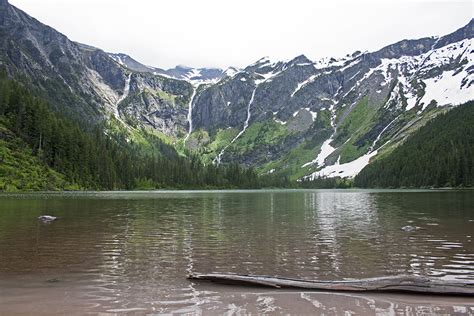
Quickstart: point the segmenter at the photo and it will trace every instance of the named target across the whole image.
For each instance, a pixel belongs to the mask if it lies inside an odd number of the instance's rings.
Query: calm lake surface
[[[190,273],[226,272],[244,274],[260,274],[309,279],[324,279],[361,278],[402,274],[425,275],[448,280],[457,279],[474,283],[474,191],[273,190],[269,191],[113,192],[0,194],[0,314],[111,314],[124,312],[139,314],[177,313],[206,314],[289,313],[338,315],[451,314],[474,315],[474,300],[461,297],[440,297],[388,294],[373,294],[367,295],[273,290],[190,282],[185,277]],[[59,216],[60,220],[47,224],[39,222],[36,217],[43,214]],[[408,225],[418,228],[412,232],[405,232],[401,228]]]

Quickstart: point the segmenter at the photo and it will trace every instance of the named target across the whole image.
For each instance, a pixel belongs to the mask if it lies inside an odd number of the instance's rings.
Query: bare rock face
[[[147,126],[173,137],[181,137],[186,133],[187,121],[187,101],[190,97],[192,93],[192,87],[187,82],[160,77],[148,74],[135,74],[131,76],[129,93],[126,99],[121,102],[118,109],[121,116],[133,122]]]

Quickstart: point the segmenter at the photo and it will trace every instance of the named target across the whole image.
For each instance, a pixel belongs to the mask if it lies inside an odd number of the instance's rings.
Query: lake
[[[423,315],[436,313],[469,315],[474,313],[474,300],[463,297],[432,296],[399,294],[368,294],[308,292],[190,282],[186,277],[189,273],[226,272],[244,274],[259,274],[308,279],[334,280],[406,274],[428,276],[449,280],[456,279],[474,283],[474,191],[358,190],[262,190],[256,191],[188,191],[45,193],[0,194],[0,314],[69,314],[88,313],[106,315],[124,312],[139,314],[153,313],[228,314],[267,313],[394,315],[398,314]],[[42,214],[60,216],[58,220],[48,224],[36,220]],[[401,229],[405,226],[416,227],[411,233]]]

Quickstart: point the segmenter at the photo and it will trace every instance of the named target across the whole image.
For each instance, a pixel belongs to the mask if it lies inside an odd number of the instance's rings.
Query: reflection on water
[[[446,279],[474,280],[474,248],[471,235],[474,230],[474,198],[471,192],[377,191],[282,191],[90,193],[0,195],[0,309],[6,312],[65,313],[81,311],[104,312],[144,312],[286,313],[290,312],[339,314],[348,313],[381,314],[474,313],[474,305],[461,298],[439,298],[385,295],[358,296],[354,295],[272,291],[237,288],[188,282],[184,277],[191,272],[227,272],[245,274],[264,274],[311,279],[341,279],[403,274],[426,275]],[[58,221],[48,224],[39,223],[35,218],[43,213],[61,217]],[[413,232],[405,232],[400,228],[407,225],[417,227]]]

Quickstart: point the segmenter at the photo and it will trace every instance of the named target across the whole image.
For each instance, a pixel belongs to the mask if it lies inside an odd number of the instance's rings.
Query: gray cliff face
[[[351,176],[348,165],[365,157],[376,158],[377,152],[390,150],[430,118],[450,107],[474,98],[474,20],[464,27],[443,37],[401,41],[374,52],[355,52],[340,58],[325,58],[313,61],[302,54],[288,61],[273,61],[263,58],[243,69],[192,68],[181,66],[166,70],[142,64],[126,54],[107,53],[97,48],[75,42],[10,5],[4,0],[0,0],[0,62],[10,74],[24,76],[48,98],[56,109],[85,121],[100,122],[113,117],[122,124],[150,128],[201,154],[205,161],[235,162],[257,167],[260,172],[277,172],[297,178],[307,175]],[[337,171],[327,175],[327,166]],[[186,138],[191,125],[192,133]]]
[[[149,74],[132,74],[130,78],[129,96],[121,102],[119,106],[119,114],[127,120],[129,124],[136,126],[143,125],[173,137],[182,137],[186,132],[187,123],[186,119],[187,115],[187,100],[191,97],[192,91],[191,85],[186,82],[156,76]]]
[[[247,112],[247,105],[250,100],[253,88],[251,77],[247,74],[238,74],[234,80],[225,79],[217,84],[200,89],[199,93],[194,102],[193,117],[194,125],[196,129],[202,128],[213,132],[219,128],[236,127],[242,125],[246,118]]]
[[[44,88],[50,85],[55,86],[59,85],[66,89],[70,88],[76,90],[80,90],[79,81],[82,75],[79,69],[81,66],[78,58],[81,54],[80,49],[73,44],[64,36],[58,33],[52,29],[39,23],[39,22],[20,11],[9,5],[3,5],[0,11],[0,28],[1,44],[0,53],[2,64],[4,64],[11,73],[22,73],[30,78],[40,86]],[[85,100],[80,100],[84,102],[80,108],[80,112],[95,112],[95,106],[89,106]]]
[[[24,75],[30,79],[32,84],[41,89],[55,108],[81,120],[96,122],[115,116],[119,119],[122,112],[146,124],[151,121],[158,127],[160,126],[148,111],[154,108],[157,116],[163,112],[172,117],[173,123],[163,127],[163,132],[176,135],[187,127],[183,117],[182,109],[190,95],[191,85],[186,83],[144,72],[134,68],[130,69],[100,49],[71,41],[65,36],[31,17],[4,1],[0,7],[0,52],[1,62],[12,75]],[[125,101],[126,94],[131,92],[131,96],[143,95],[142,100],[133,107],[137,110],[119,111],[119,108],[127,108],[119,104]],[[133,73],[133,82],[139,83],[131,90],[127,79]],[[155,95],[161,93],[174,101],[165,100]],[[177,109],[166,110],[167,105]],[[135,66],[140,67],[139,63],[135,61]]]

